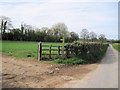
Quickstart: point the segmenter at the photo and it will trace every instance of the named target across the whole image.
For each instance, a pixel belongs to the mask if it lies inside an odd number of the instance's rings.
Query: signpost
[[[62,46],[62,55],[64,55],[64,44],[65,40],[63,36],[63,39],[59,39],[61,40],[63,45]]]

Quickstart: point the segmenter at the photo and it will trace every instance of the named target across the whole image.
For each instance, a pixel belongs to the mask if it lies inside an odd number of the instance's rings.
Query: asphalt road
[[[118,88],[118,52],[114,49],[113,48],[111,44],[108,48],[106,53],[101,62],[97,68],[97,69],[92,72],[91,72],[88,74],[81,80],[69,81],[71,82],[62,85],[59,87],[66,88]]]

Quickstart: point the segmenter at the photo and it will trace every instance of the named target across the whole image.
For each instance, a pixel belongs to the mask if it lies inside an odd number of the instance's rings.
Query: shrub
[[[105,53],[107,49],[108,45],[109,44],[101,43],[81,43],[75,42],[71,44],[67,44],[65,47],[66,53],[66,58],[63,58],[65,59],[60,58],[57,60],[55,61],[59,63],[70,64],[75,64],[90,63],[94,63],[101,59]]]
[[[105,48],[107,48],[108,44],[94,43],[81,43],[75,42],[71,44],[66,44],[65,48],[66,52],[66,54],[68,57],[70,53],[75,54],[73,55],[80,57],[78,56],[83,56],[88,54],[97,55],[95,54],[100,52],[98,51],[101,51]]]

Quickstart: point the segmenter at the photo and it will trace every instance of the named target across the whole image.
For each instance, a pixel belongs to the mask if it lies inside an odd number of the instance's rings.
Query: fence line
[[[81,45],[77,46],[79,45],[75,46],[71,46],[74,47],[72,49],[69,47],[65,49],[64,48],[63,46],[51,45],[42,45],[42,43],[39,43],[38,46],[38,60],[42,60],[42,55],[49,55],[49,57],[47,58],[51,59],[52,57],[50,56],[55,55],[61,56],[59,55],[64,55],[67,57],[71,57],[75,55],[78,55],[78,53],[82,55],[84,53],[85,54],[89,53],[93,53],[93,52],[101,50],[100,48],[101,48],[106,44],[97,43],[91,44],[93,43],[82,43]],[[54,54],[53,55],[52,51],[56,51],[58,53],[56,54],[57,53]],[[42,49],[42,47],[47,47],[50,49]],[[41,51],[48,51],[48,53],[46,54]],[[52,47],[57,47],[54,49],[52,49]],[[60,48],[61,46],[62,48],[63,49]],[[62,53],[59,52],[63,51],[62,52]],[[80,48],[78,47],[80,46]],[[65,50],[65,54],[64,53]],[[86,47],[88,48],[85,48]]]

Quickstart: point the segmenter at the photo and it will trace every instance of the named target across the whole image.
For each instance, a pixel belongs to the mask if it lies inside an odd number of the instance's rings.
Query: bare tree
[[[12,27],[11,20],[9,17],[4,16],[0,16],[0,26],[1,32],[3,35],[6,31],[7,30]]]
[[[91,32],[90,31],[89,36],[92,41],[92,42],[97,39],[97,35],[93,32]]]
[[[89,36],[89,33],[87,29],[83,29],[80,34],[80,37],[85,40],[88,40]]]

